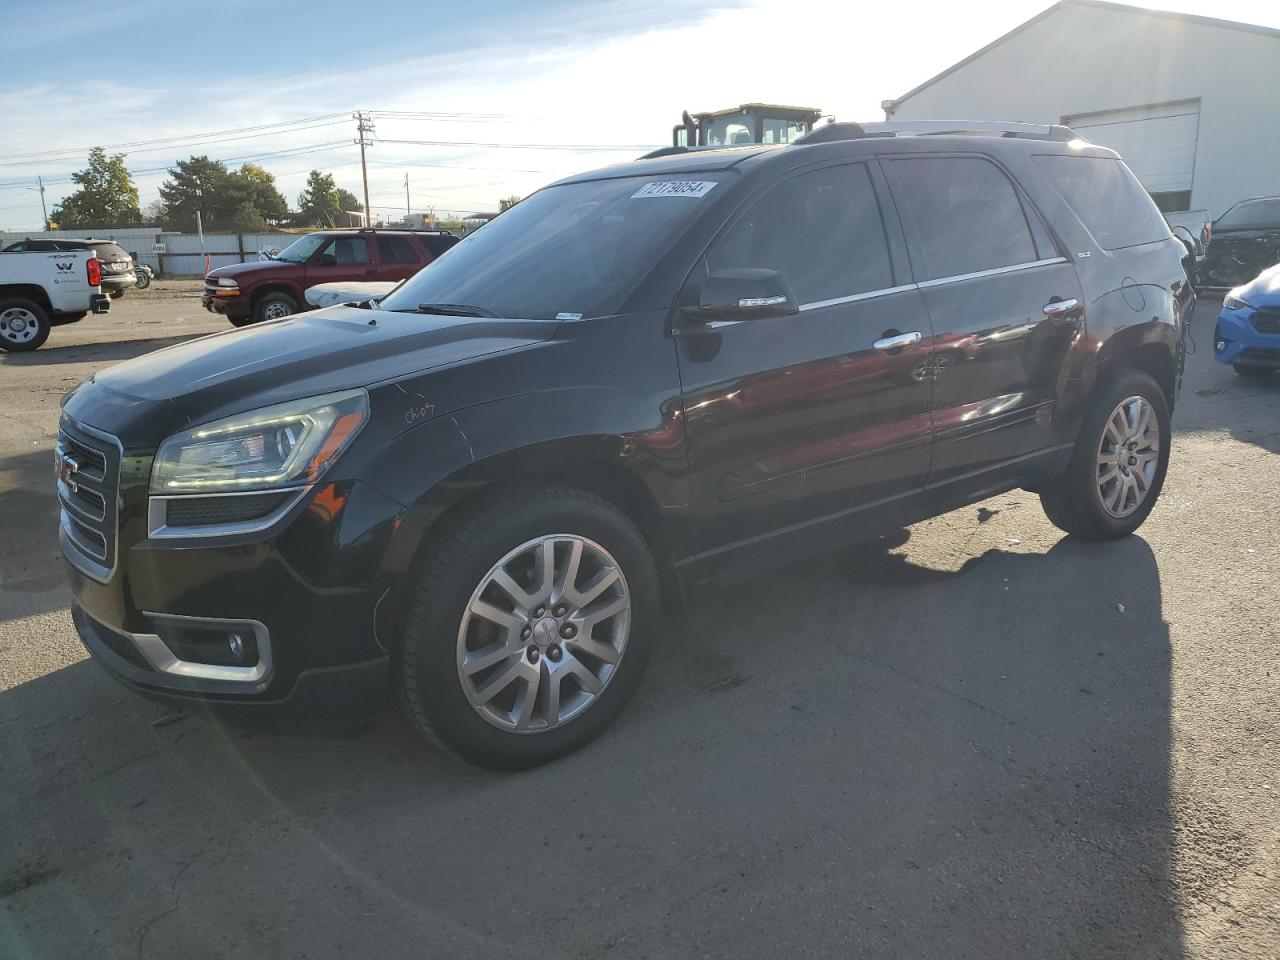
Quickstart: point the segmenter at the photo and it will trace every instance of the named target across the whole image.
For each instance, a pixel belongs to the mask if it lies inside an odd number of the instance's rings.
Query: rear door
[[[980,474],[1054,444],[1053,417],[1059,374],[1083,320],[1082,293],[1074,266],[1060,255],[1038,215],[1001,167],[983,155],[931,155],[892,158],[885,163],[907,237],[911,261],[934,330],[925,371],[932,384],[933,448],[929,486]]]
[[[424,256],[409,237],[398,235],[378,235],[376,241],[378,260],[376,280],[397,281],[406,279],[416,273],[424,263]]]
[[[842,527],[874,504],[911,496],[921,489],[928,463],[929,383],[917,372],[930,332],[920,293],[908,283],[904,245],[875,164],[857,163],[827,166],[792,175],[746,203],[695,268],[691,286],[708,273],[745,267],[779,270],[791,283],[800,313],[689,330],[677,339],[695,514],[701,519],[693,550],[713,554],[740,547],[771,553],[780,541],[769,535],[790,532],[802,538],[819,526]],[[901,335],[915,341],[896,347],[882,341]],[[837,517],[842,524],[819,523]]]

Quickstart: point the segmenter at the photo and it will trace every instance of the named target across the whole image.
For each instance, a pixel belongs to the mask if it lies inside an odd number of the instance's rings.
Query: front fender
[[[492,486],[540,477],[572,483],[574,475],[597,471],[627,474],[628,484],[646,489],[660,516],[678,516],[688,502],[683,426],[677,397],[664,403],[641,400],[602,386],[544,391],[507,398],[463,409],[412,427],[382,446],[362,471],[378,489],[405,506],[395,525],[380,571],[387,601],[380,605],[379,637],[391,636],[396,630],[395,613],[402,609],[408,574],[421,550],[446,513],[464,499]]]

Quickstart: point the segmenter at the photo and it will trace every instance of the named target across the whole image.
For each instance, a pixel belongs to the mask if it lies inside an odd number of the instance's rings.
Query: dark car
[[[1212,232],[1213,239],[1201,271],[1206,285],[1216,287],[1232,287],[1249,282],[1265,269],[1280,262],[1280,196],[1239,201],[1214,222]]]
[[[454,235],[441,231],[363,229],[318,231],[301,236],[270,259],[234,264],[212,270],[205,278],[205,290],[202,302],[207,310],[225,315],[234,326],[281,318],[310,308],[303,297],[306,289],[321,283],[360,281],[395,281],[407,279],[459,241]]]
[[[132,258],[117,242],[109,240],[58,238],[28,238],[6,246],[3,252],[94,250],[101,264],[101,290],[113,299],[121,298],[127,289],[135,285],[137,279]]]
[[[974,124],[975,135],[893,136],[895,125],[833,124],[792,146],[691,150],[572,177],[533,194],[394,291],[378,306],[340,307],[176,346],[105,369],[66,397],[58,446],[63,551],[70,564],[76,625],[91,653],[117,678],[143,695],[248,715],[369,719],[392,691],[419,730],[470,759],[501,767],[531,766],[577,747],[606,727],[639,685],[664,613],[718,580],[833,548],[1021,486],[1038,492],[1052,523],[1086,541],[1131,534],[1153,509],[1164,479],[1192,296],[1179,245],[1138,182],[1111,150],[1078,144],[1069,129]]]

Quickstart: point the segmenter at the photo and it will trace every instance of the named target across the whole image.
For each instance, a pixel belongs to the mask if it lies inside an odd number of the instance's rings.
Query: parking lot
[[[39,352],[0,356],[0,958],[303,957],[1274,957],[1280,926],[1280,510],[1280,378],[1248,382],[1211,359],[1215,298],[1199,303],[1165,494],[1139,535],[1111,545],[1076,543],[1051,526],[1031,493],[1010,493],[876,541],[723,590],[668,624],[647,680],[619,723],[589,748],[528,774],[494,774],[464,766],[430,749],[389,709],[375,732],[338,740],[235,731],[134,697],[89,661],[72,628],[58,550],[50,462],[61,393],[103,366],[228,325],[200,309],[196,282],[159,282],[114,304],[111,314],[57,329]]]

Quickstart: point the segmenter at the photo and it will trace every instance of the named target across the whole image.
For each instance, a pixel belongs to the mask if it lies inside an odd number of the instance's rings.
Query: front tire
[[[1158,499],[1165,478],[1170,450],[1170,419],[1168,403],[1159,385],[1147,373],[1121,367],[1100,383],[1090,401],[1066,472],[1041,491],[1042,506],[1051,522],[1065,532],[1087,540],[1116,540],[1135,531],[1146,519]]]
[[[45,343],[50,333],[51,323],[47,311],[38,304],[23,298],[0,298],[0,349],[11,352],[27,352],[35,350]]]
[[[265,294],[258,299],[254,306],[252,314],[252,322],[258,322],[280,319],[297,313],[299,308],[295,299],[287,293],[280,291],[274,291]]]
[[[144,272],[139,272],[136,277],[135,286],[139,289],[146,289],[150,286],[151,280],[150,276]]]
[[[605,500],[574,488],[552,487],[529,490],[494,499],[465,515],[421,568],[421,578],[410,598],[400,650],[399,673],[404,706],[412,724],[431,741],[473,763],[500,769],[521,769],[539,765],[583,746],[611,724],[637,689],[651,654],[659,615],[659,586],[654,560],[641,533],[623,513]]]

